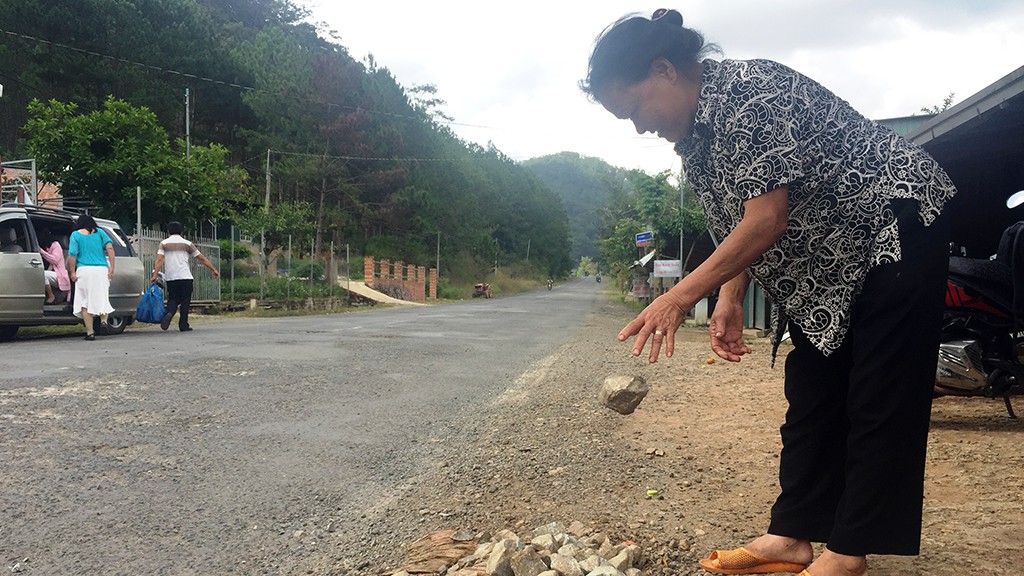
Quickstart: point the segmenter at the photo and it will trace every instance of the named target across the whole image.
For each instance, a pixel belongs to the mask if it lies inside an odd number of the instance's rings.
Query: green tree
[[[359,252],[412,262],[432,262],[439,242],[443,277],[455,279],[461,268],[527,263],[517,268],[539,276],[556,275],[572,266],[568,209],[549,184],[494,148],[463,141],[451,131],[439,89],[432,85],[406,87],[370,57],[364,64],[353,59],[335,34],[310,24],[307,12],[292,0],[51,0],[42,3],[0,0],[0,17],[5,33],[0,49],[6,68],[4,106],[0,106],[0,152],[9,157],[45,156],[50,179],[63,182],[68,193],[81,196],[120,220],[134,221],[134,187],[142,186],[145,222],[205,219],[246,212],[244,201],[252,202],[246,179],[264,182],[267,151],[272,150],[270,204],[311,206],[317,246],[347,244]],[[28,103],[33,97],[74,104],[38,107],[31,135],[20,129],[29,125]],[[185,158],[185,127],[189,126],[191,153]],[[187,88],[191,97],[187,109],[182,98]]]
[[[570,228],[571,242],[570,259],[577,261],[584,255],[596,260],[600,255],[598,245],[602,224],[601,215],[607,201],[608,188],[617,180],[622,181],[625,177],[625,171],[614,167],[599,158],[585,157],[573,152],[563,152],[525,161],[523,165],[532,172],[560,198],[566,212]]]
[[[242,232],[254,238],[262,239],[260,254],[261,280],[263,290],[266,291],[267,268],[270,255],[276,250],[287,246],[290,238],[293,243],[308,244],[315,234],[316,225],[313,219],[314,209],[310,204],[302,202],[276,204],[272,206],[251,206],[234,214],[233,218]]]
[[[685,180],[673,185],[669,171],[652,177],[638,170],[627,173],[626,181],[608,187],[608,204],[604,214],[604,230],[603,237],[599,244],[603,260],[611,273],[620,277],[626,274],[639,255],[635,242],[635,234],[642,231],[652,231],[654,243],[647,251],[678,255],[681,233],[684,243],[691,244],[704,234],[706,226],[702,211],[698,205],[694,193],[684,194],[685,206],[680,205],[681,189],[688,190],[688,185]],[[683,254],[679,257],[685,260],[687,255]]]
[[[931,107],[923,107],[919,110],[926,114],[939,114],[949,109],[953,104],[955,97],[955,93],[950,93],[943,101],[941,105],[934,105]]]
[[[262,237],[264,245],[263,252],[268,255],[275,250],[287,246],[290,237],[293,243],[309,243],[315,231],[315,224],[312,219],[314,212],[312,205],[302,202],[277,204],[269,207],[251,206],[233,216],[241,232],[254,238]]]
[[[64,197],[69,200],[79,197],[100,209],[104,216],[126,223],[135,221],[137,187],[141,188],[143,205],[143,224],[152,224],[169,220],[195,221],[225,217],[229,206],[244,194],[246,173],[226,165],[227,150],[219,145],[193,147],[189,159],[182,151],[184,143],[179,141],[175,148],[152,112],[110,97],[101,110],[79,115],[75,103],[32,101],[29,106],[30,117],[24,129],[28,137],[25,146],[35,159],[42,179],[60,184]]]

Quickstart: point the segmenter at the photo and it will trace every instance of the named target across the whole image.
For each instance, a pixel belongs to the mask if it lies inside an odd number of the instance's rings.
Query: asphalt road
[[[91,342],[68,336],[29,339],[0,344],[0,505],[0,554],[7,567],[38,574],[161,574],[288,573],[290,550],[277,544],[285,537],[328,523],[333,531],[354,529],[367,509],[390,497],[444,448],[444,439],[458,434],[475,410],[495,400],[522,375],[578,332],[603,286],[589,279],[519,296],[428,307],[373,309],[354,313],[272,319],[218,319],[196,322],[193,333],[165,332],[151,326]]]

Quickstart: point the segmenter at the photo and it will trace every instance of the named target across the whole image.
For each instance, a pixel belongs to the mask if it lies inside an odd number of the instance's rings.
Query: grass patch
[[[20,327],[17,333],[17,338],[30,337],[37,337],[61,335],[76,334],[84,335],[85,329],[82,324],[70,324],[68,325],[28,326],[24,326]]]

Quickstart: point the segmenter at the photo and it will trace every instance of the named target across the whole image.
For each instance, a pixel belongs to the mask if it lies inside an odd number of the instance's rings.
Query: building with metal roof
[[[965,247],[969,256],[983,257],[994,253],[1003,230],[1012,223],[1024,219],[1024,208],[1008,209],[1005,202],[1010,195],[1024,189],[1024,65],[960,103],[922,123],[905,134],[907,138],[925,148],[949,174],[958,189],[958,195],[953,204],[953,238],[955,243]]]

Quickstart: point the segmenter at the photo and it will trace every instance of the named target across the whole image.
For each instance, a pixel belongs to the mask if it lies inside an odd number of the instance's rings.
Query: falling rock
[[[641,376],[609,376],[604,381],[599,393],[599,401],[607,407],[621,414],[631,414],[645,397],[650,390],[649,386]]]

